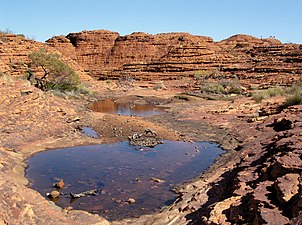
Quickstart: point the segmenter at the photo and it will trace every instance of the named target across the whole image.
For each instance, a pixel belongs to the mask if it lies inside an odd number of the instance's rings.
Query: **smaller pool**
[[[107,113],[129,116],[133,115],[134,116],[143,116],[156,115],[164,113],[165,109],[160,107],[157,107],[151,104],[136,104],[131,102],[123,103],[119,103],[111,99],[106,99],[106,100],[95,102],[91,105],[90,109],[96,112],[100,112]]]

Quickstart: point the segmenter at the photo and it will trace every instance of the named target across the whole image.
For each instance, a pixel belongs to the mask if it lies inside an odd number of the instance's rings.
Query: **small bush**
[[[283,96],[285,94],[285,90],[283,88],[279,87],[275,87],[273,88],[269,88],[267,91],[270,97],[279,96]]]
[[[212,77],[214,78],[216,75],[220,74],[219,70],[215,69],[202,69],[195,71],[194,78],[198,80],[204,80],[208,79]]]
[[[13,34],[14,32],[8,29],[4,29],[6,30],[0,30],[0,42],[3,42],[4,43],[9,41],[7,37],[5,36],[8,34]]]
[[[45,74],[41,78],[37,78],[32,71],[28,71],[29,74],[27,79],[31,81],[37,87],[45,91],[50,90],[57,90],[65,92],[69,92],[73,91],[86,94],[90,91],[82,84],[80,80],[80,76],[70,67],[61,60],[58,54],[51,53],[47,53],[45,49],[41,49],[40,51],[34,52],[29,55],[30,61],[31,59],[30,68],[41,68]]]
[[[268,92],[266,91],[262,91],[260,92],[256,92],[252,94],[252,98],[255,102],[256,100],[256,103],[261,103],[262,101],[263,100],[269,98]]]
[[[237,81],[231,80],[224,80],[220,82],[220,83],[224,88],[227,94],[240,94],[242,93],[242,89],[240,85]]]
[[[0,30],[0,34],[13,34],[15,33],[11,30],[7,28],[4,30]]]
[[[302,104],[302,83],[301,81],[299,82],[288,89],[287,92],[290,96],[288,96],[284,104],[284,107],[288,107],[294,105],[298,105]]]
[[[233,94],[241,94],[242,92],[242,90],[239,83],[237,81],[229,80],[223,80],[217,83],[208,83],[202,86],[201,89],[202,92],[217,94],[226,94],[224,95]]]
[[[10,76],[3,72],[0,72],[0,79],[7,82],[12,82],[12,80],[11,76]]]
[[[302,81],[299,81],[299,82],[295,84],[291,87],[290,87],[285,91],[289,94],[294,95],[298,93],[301,93],[302,91]]]
[[[77,89],[69,89],[68,91],[68,88],[63,91],[61,90],[63,89],[52,89],[51,92],[52,93],[57,96],[62,97],[68,99],[66,98],[73,97],[78,98],[80,94],[88,95],[92,95],[94,93],[84,84],[80,84]]]
[[[202,92],[210,93],[219,94],[225,94],[225,90],[223,86],[221,84],[217,83],[209,83],[207,84],[202,86],[201,89]]]
[[[288,97],[283,105],[284,107],[288,107],[294,105],[301,105],[302,103],[302,93],[299,94],[290,96],[291,97]]]
[[[261,103],[263,101],[261,100],[267,99],[271,97],[279,96],[283,96],[285,94],[285,90],[283,88],[279,87],[273,87],[275,88],[270,88],[266,90],[253,93],[252,95],[252,99],[256,101],[257,103]]]
[[[211,73],[209,72],[211,71],[205,70],[197,70],[199,71],[195,71],[194,78],[197,79],[206,79],[210,78]]]

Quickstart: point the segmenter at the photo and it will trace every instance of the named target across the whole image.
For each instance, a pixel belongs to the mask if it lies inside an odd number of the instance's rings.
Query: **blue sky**
[[[39,41],[44,41],[55,35],[66,35],[71,32],[78,32],[84,30],[106,29],[119,32],[122,35],[129,34],[136,31],[140,31],[154,34],[168,32],[188,32],[193,34],[209,36],[218,41],[229,37],[236,34],[249,34],[258,37],[265,37],[274,36],[283,42],[287,42],[302,43],[302,0],[46,0],[2,0],[0,7],[0,30],[4,30],[8,29],[16,33],[20,33],[29,37],[33,37]]]

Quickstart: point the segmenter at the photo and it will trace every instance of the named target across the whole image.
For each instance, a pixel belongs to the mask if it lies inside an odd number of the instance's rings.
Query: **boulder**
[[[300,175],[298,174],[287,174],[283,176],[278,178],[274,185],[275,190],[276,188],[278,201],[282,204],[289,202],[293,197],[299,193],[299,181]]]

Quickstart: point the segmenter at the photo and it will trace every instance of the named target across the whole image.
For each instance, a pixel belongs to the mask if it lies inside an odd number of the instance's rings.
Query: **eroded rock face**
[[[290,201],[293,197],[299,193],[299,181],[300,175],[298,174],[293,173],[291,174],[287,174],[281,177],[277,178],[277,180],[275,183],[275,188],[277,191],[278,196],[277,197],[279,202],[282,203],[286,203]]]
[[[117,33],[109,31],[90,31],[56,37],[49,40],[47,45],[26,39],[17,35],[7,35],[0,43],[0,71],[15,75],[21,75],[26,69],[27,56],[31,52],[43,47],[61,51],[70,62],[79,64],[90,74],[98,78],[117,78],[121,76],[132,76],[138,79],[177,79],[183,76],[194,76],[195,71],[200,69],[213,70],[211,78],[232,78],[237,76],[243,82],[260,84],[264,86],[272,84],[290,84],[301,75],[301,45],[283,44],[274,39],[259,39],[244,35],[237,35],[218,43],[207,37],[200,37],[182,33],[151,35],[143,33],[136,33],[122,37]],[[177,201],[159,214],[144,216],[138,219],[119,221],[115,224],[266,224],[287,224],[302,224],[302,202],[301,167],[302,139],[301,135],[302,123],[302,106],[295,106],[283,111],[267,112],[267,119],[248,131],[238,128],[238,120],[233,119],[228,121],[240,136],[245,136],[241,149],[230,157],[229,161],[193,183],[187,184]],[[52,206],[40,195],[25,186],[26,182],[19,166],[23,164],[26,157],[36,151],[32,147],[44,142],[46,146],[53,147],[54,139],[58,138],[71,143],[80,138],[80,134],[74,133],[75,124],[81,120],[75,107],[66,100],[57,98],[28,86],[19,81],[13,82],[1,81],[1,127],[0,170],[1,174],[0,185],[2,206],[0,210],[0,223],[17,224],[88,224],[109,223],[101,218],[84,212],[63,210]],[[110,115],[102,125],[117,118]],[[116,120],[113,127],[118,126]],[[136,120],[132,123],[137,127]],[[74,144],[84,144],[80,141]]]
[[[53,37],[46,42],[50,45],[54,47],[66,55],[70,56],[82,66],[85,70],[98,79],[117,78],[124,76],[130,76],[137,79],[178,79],[182,77],[194,76],[198,70],[209,70],[209,75],[215,78],[238,78],[242,80],[248,80],[263,86],[273,84],[283,85],[295,81],[302,72],[301,68],[302,62],[302,49],[301,45],[293,44],[283,44],[279,41],[271,38],[267,39],[260,39],[246,35],[236,35],[220,42],[214,42],[210,37],[196,36],[186,33],[169,33],[153,35],[145,33],[139,32],[124,36],[120,36],[118,33],[104,30],[96,31],[85,31],[78,33],[72,33],[66,36]]]
[[[302,122],[301,118],[302,106],[296,106],[290,109],[285,110],[280,114],[270,118],[262,124],[258,124],[258,129],[263,132],[261,136],[250,142],[245,147],[240,153],[240,160],[226,176],[222,175],[224,182],[220,180],[213,183],[212,188],[219,184],[223,195],[219,195],[214,191],[208,191],[208,202],[211,202],[211,207],[206,209],[204,204],[200,209],[195,212],[195,219],[203,224],[298,224],[301,219],[300,213],[302,209],[301,198],[302,189],[301,182],[302,163],[301,154],[301,134]],[[282,127],[287,129],[275,129],[276,124]]]
[[[35,51],[39,51],[41,49],[46,49],[47,52],[54,53],[61,55],[61,59],[75,70],[80,75],[82,80],[91,80],[91,77],[87,75],[79,65],[67,55],[67,54],[63,56],[58,50],[44,43],[39,42],[25,38],[23,35],[8,34],[0,33],[0,72],[6,74],[10,76],[22,76],[26,73],[29,68],[30,61],[28,55]],[[70,43],[70,40],[64,37],[58,37],[59,40],[65,42],[63,41]],[[38,75],[43,71],[35,71]]]

